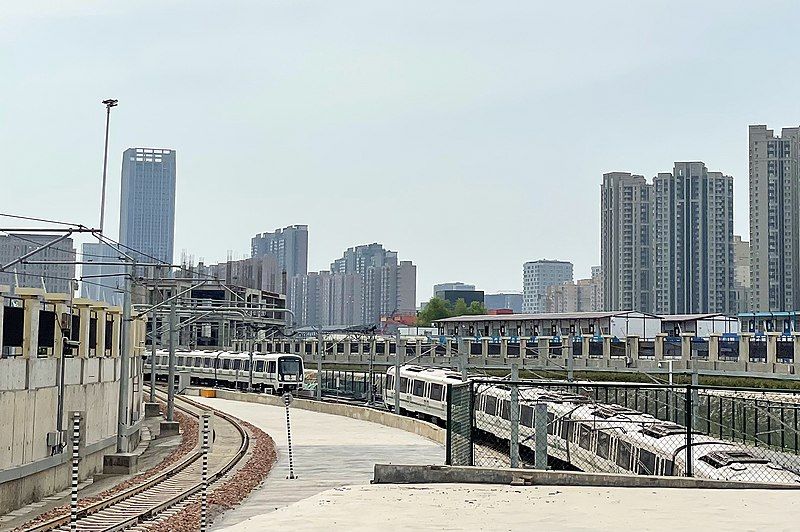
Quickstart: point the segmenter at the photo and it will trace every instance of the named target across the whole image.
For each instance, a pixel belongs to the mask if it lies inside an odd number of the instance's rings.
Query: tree
[[[417,326],[429,326],[436,321],[445,318],[466,315],[481,315],[487,313],[485,305],[479,301],[474,301],[468,306],[463,298],[459,298],[453,307],[450,302],[437,297],[433,297],[418,314],[417,321]]]
[[[468,308],[466,314],[473,315],[482,315],[487,314],[487,310],[484,303],[477,301],[473,301]]]
[[[461,316],[467,314],[468,314],[468,308],[464,298],[457,298],[451,317],[457,316]]]
[[[451,304],[447,301],[437,297],[431,299],[419,313],[417,320],[417,325],[429,327],[433,321],[449,317],[450,317],[452,312]]]

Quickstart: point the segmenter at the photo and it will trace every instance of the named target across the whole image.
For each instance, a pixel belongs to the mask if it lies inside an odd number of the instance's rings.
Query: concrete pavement
[[[212,530],[219,530],[242,522],[254,516],[262,515],[333,488],[370,484],[375,463],[443,464],[445,448],[422,437],[397,429],[345,417],[291,408],[291,419],[295,480],[288,480],[288,458],[284,408],[259,404],[198,397],[193,400],[227,412],[262,429],[275,440],[278,453],[278,462],[262,487],[255,491],[242,505],[227,513],[213,525]]]

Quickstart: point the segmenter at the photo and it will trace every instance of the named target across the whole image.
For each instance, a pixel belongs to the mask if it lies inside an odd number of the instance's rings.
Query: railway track
[[[108,532],[122,530],[147,523],[166,510],[180,505],[202,490],[201,463],[202,451],[196,448],[177,463],[158,474],[137,485],[80,509],[78,515],[77,530],[86,531],[103,531]],[[241,443],[237,451],[209,472],[208,485],[212,485],[223,477],[241,461],[250,446],[249,434],[236,418],[215,409],[204,406],[182,397],[175,397],[188,406],[181,405],[176,400],[175,407],[198,419],[202,411],[212,410],[219,418],[224,420],[238,433]],[[23,529],[27,532],[36,532],[53,530],[64,531],[72,530],[68,514]],[[217,433],[222,427],[217,427]]]

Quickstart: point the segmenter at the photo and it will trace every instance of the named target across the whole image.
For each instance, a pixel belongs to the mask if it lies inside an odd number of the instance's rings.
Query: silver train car
[[[235,388],[246,389],[249,383],[251,358],[249,354],[218,351],[180,351],[176,352],[176,371],[189,371],[191,383],[200,384],[220,384]],[[252,354],[252,384],[255,389],[276,394],[301,390],[303,386],[304,367],[302,357],[290,354],[258,354]],[[155,358],[156,379],[166,380],[168,373],[168,363],[169,353],[164,350],[157,350]],[[144,374],[150,374],[150,355],[148,352],[145,364]]]
[[[760,448],[746,447],[702,434],[692,434],[689,453],[685,427],[618,405],[595,402],[585,396],[539,388],[527,388],[519,401],[519,441],[522,448],[535,449],[534,408],[537,403],[545,403],[547,407],[548,454],[583,471],[644,475],[685,476],[690,456],[693,476],[706,479],[759,482],[800,483],[800,458]],[[400,370],[400,413],[414,415],[442,425],[446,421],[447,405],[446,383],[462,383],[461,375],[451,370],[424,368],[420,366],[402,366]],[[477,396],[474,407],[475,428],[497,439],[508,442],[510,438],[511,401],[509,387],[498,380],[497,385],[487,387]],[[387,405],[394,407],[394,368],[388,368],[384,395]],[[788,464],[785,460],[794,460],[798,463]]]

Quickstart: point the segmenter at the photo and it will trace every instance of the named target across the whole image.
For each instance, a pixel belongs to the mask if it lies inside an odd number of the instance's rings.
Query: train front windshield
[[[300,378],[302,373],[300,359],[294,358],[279,358],[279,372],[281,376],[295,376]]]

